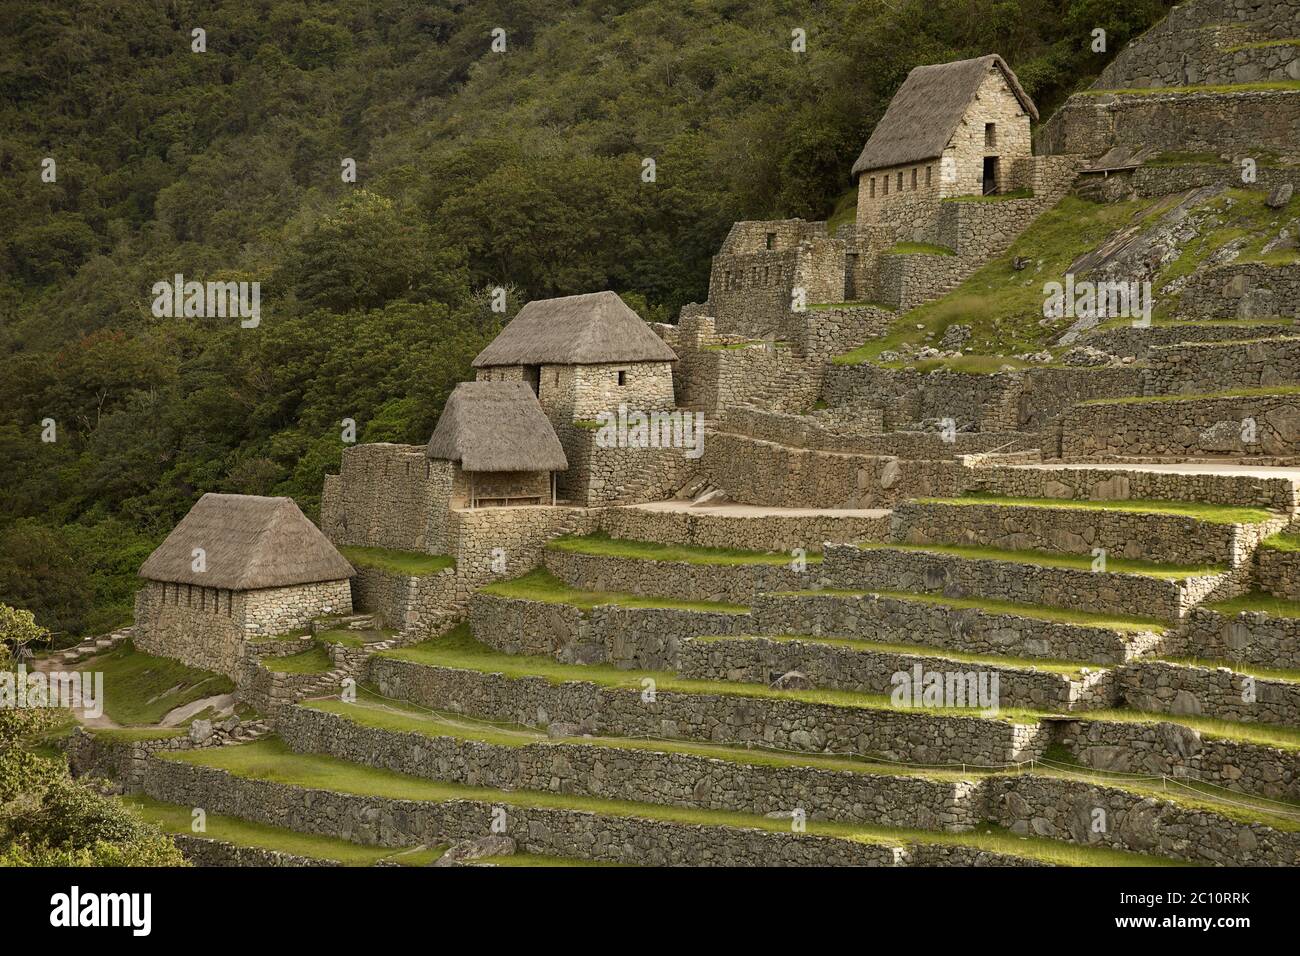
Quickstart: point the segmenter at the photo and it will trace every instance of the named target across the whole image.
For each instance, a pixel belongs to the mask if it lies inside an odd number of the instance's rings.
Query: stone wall
[[[550,505],[552,496],[552,474],[546,471],[468,472],[455,465],[453,487],[450,506],[456,508],[476,506],[493,506],[510,503],[521,504]]]
[[[1257,396],[1093,403],[1081,405],[1068,413],[1062,425],[1062,456],[1068,458],[1125,457],[1188,458],[1225,457],[1242,459],[1259,458],[1295,458],[1300,444],[1300,395]],[[1252,435],[1246,421],[1254,422],[1254,442],[1242,440]]]
[[[810,363],[827,363],[835,356],[854,349],[868,340],[882,336],[897,317],[897,313],[874,305],[857,305],[849,307],[823,308],[809,308],[800,314],[794,326],[792,343],[797,351]]]
[[[444,552],[445,518],[452,490],[452,463],[427,459],[423,446],[379,443],[345,447],[339,475],[326,475],[321,502],[321,530],[338,546],[348,545],[382,547],[435,554]]]
[[[332,614],[350,614],[352,610],[350,580],[340,580],[242,592],[243,602],[242,627],[246,634],[268,636],[286,633],[305,626],[314,618]],[[236,592],[236,614],[238,617],[240,592]]]
[[[394,658],[374,658],[370,677],[384,696],[407,700],[421,706],[532,726],[561,722],[581,726],[584,731],[599,735],[665,737],[812,752],[851,753],[897,761],[937,764],[1001,765],[1040,756],[1049,739],[1046,725],[1015,724],[999,719],[926,714],[922,712],[831,706],[784,698],[658,691],[647,701],[641,690],[606,687],[572,680],[559,685],[540,677],[511,678],[496,674],[428,666]]]
[[[826,548],[823,572],[836,588],[920,592],[941,592],[948,596],[975,595],[980,597],[1125,616],[1136,611],[1159,619],[1176,620],[1225,584],[1222,575],[1174,580],[1145,575],[1070,569],[991,559],[969,559],[936,552],[831,545]]]
[[[1209,660],[1223,660],[1262,667],[1292,669],[1300,668],[1300,618],[1277,617],[1253,612],[1243,612],[1233,615],[1220,613],[1208,608],[1195,608],[1189,617],[1171,637],[1167,653]]]
[[[637,747],[542,742],[512,746],[384,730],[359,725],[337,715],[298,706],[283,714],[277,724],[279,734],[294,751],[327,754],[350,762],[424,778],[508,790],[528,790],[763,815],[802,808],[810,819],[869,823],[873,825],[957,831],[969,830],[979,822],[970,811],[975,783],[889,774],[831,770],[788,764],[738,761]]]
[[[458,601],[467,600],[471,592],[489,581],[505,577],[515,577],[539,565],[547,541],[566,534],[585,534],[594,530],[598,521],[598,512],[568,507],[521,507],[454,510],[448,514],[449,553],[455,558],[457,572],[456,595]]]
[[[1060,723],[1057,732],[1060,742],[1085,766],[1100,770],[1186,778],[1271,799],[1295,801],[1300,797],[1300,752],[1208,736],[1181,724],[1158,722],[1127,722],[1088,720]]]
[[[1297,318],[1300,314],[1300,265],[1270,265],[1262,263],[1237,263],[1199,271],[1189,278],[1180,291],[1178,305],[1180,314],[1186,318],[1229,319],[1265,319],[1278,317]],[[1295,96],[1300,100],[1300,90]]]
[[[602,604],[586,612],[574,606],[510,598],[479,593],[471,602],[470,624],[476,639],[504,653],[551,656],[566,663],[610,663],[617,667],[647,670],[675,670],[680,642],[699,634],[737,634],[746,630],[750,617],[746,614],[667,608],[636,608]]]
[[[756,633],[841,637],[888,644],[917,643],[969,653],[1079,661],[1106,664],[1121,662],[1158,648],[1163,635],[1158,630],[1128,633],[1106,628],[1046,621],[1009,613],[994,613],[976,608],[959,608],[918,600],[910,600],[873,594],[761,595],[752,605],[753,627]]]
[[[835,415],[825,412],[803,415],[760,408],[752,405],[736,405],[725,410],[718,426],[719,430],[793,447],[827,451],[859,451],[861,444],[884,431],[880,409],[863,408],[851,417]]]
[[[99,777],[117,783],[128,793],[139,792],[149,757],[156,753],[178,752],[226,745],[234,739],[232,732],[219,724],[207,737],[196,739],[197,735],[161,736],[150,738],[119,739],[107,734],[94,733],[79,726],[65,740],[63,748],[71,774],[76,777],[87,776]],[[236,718],[233,726],[239,726]]]
[[[404,641],[419,635],[427,635],[439,630],[466,598],[473,584],[459,580],[455,569],[449,568],[435,574],[409,575],[378,568],[361,566],[353,582],[353,601],[356,608],[379,614],[385,626],[399,631]]]
[[[600,516],[600,528],[612,537],[651,542],[762,551],[790,552],[794,549],[819,550],[825,541],[844,542],[883,538],[889,529],[889,516],[883,512],[863,514],[789,513],[751,513],[739,508],[732,513],[702,509],[698,511],[662,511],[649,508],[625,507],[605,509]]]
[[[1268,548],[1263,548],[1258,551],[1258,567],[1257,578],[1261,589],[1281,599],[1300,602],[1300,552]]]
[[[971,865],[987,865],[1025,862],[959,846],[906,848],[892,844],[870,844],[830,837],[734,827],[682,824],[642,818],[598,815],[583,811],[507,806],[505,834],[516,839],[520,852],[639,865],[822,866]],[[484,836],[490,828],[498,805],[476,800],[453,800],[439,803],[355,795],[240,778],[220,770],[165,761],[150,761],[145,790],[153,798],[304,832],[347,837],[363,844],[386,846],[433,845]]]
[[[1237,92],[1178,92],[1123,95],[1109,94],[1077,94],[1071,97],[1040,130],[1042,147],[1049,153],[1099,156],[1115,146],[1124,146],[1134,150],[1150,146],[1158,151],[1245,155],[1264,150],[1292,157],[1300,140],[1300,93],[1290,90]]]
[[[559,430],[570,468],[557,476],[557,487],[561,500],[582,507],[590,507],[658,500],[672,496],[699,467],[699,456],[691,457],[694,449],[686,447],[600,447],[597,430],[576,426],[569,426]],[[691,437],[693,447],[706,446],[706,436],[697,419],[691,419]],[[685,444],[686,433],[683,425],[681,444]]]
[[[336,860],[307,857],[261,847],[236,845],[229,842],[188,834],[173,834],[172,839],[185,858],[191,865],[199,867],[318,867],[339,866],[343,865]]]
[[[1206,187],[1219,186],[1226,188],[1252,188],[1266,194],[1279,185],[1290,183],[1294,189],[1300,189],[1300,168],[1273,166],[1256,163],[1256,182],[1248,186],[1242,182],[1242,167],[1240,162],[1198,163],[1180,163],[1145,164],[1131,173],[1130,186],[1133,196],[1141,198],[1161,197]],[[1292,48],[1300,52],[1300,46]]]
[[[1140,661],[1117,668],[1116,677],[1127,706],[1141,711],[1200,716],[1223,720],[1300,726],[1300,684],[1290,681],[1251,677],[1225,668],[1214,668],[1156,661]]]
[[[909,544],[956,544],[1091,555],[1100,547],[1110,556],[1178,564],[1211,564],[1236,566],[1250,559],[1259,543],[1289,521],[1285,517],[1257,524],[1216,524],[1181,515],[1113,510],[1019,506],[1008,504],[946,504],[931,502],[904,502],[893,510],[892,539]]]
[[[894,675],[921,667],[923,673],[974,675],[975,680],[988,681],[997,674],[997,698],[991,703],[994,708],[1026,708],[1070,710],[1112,706],[1118,698],[1108,671],[1098,670],[1076,681],[1057,673],[1021,667],[966,663],[926,653],[919,647],[915,654],[876,650],[868,644],[742,636],[726,638],[698,638],[681,643],[678,673],[685,678],[769,684],[786,673],[796,671],[816,687],[888,695],[895,691]],[[972,708],[985,706],[973,691],[981,684],[971,684],[954,677]]]
[[[792,569],[793,555],[786,564],[698,564],[689,562],[633,559],[548,550],[543,558],[547,570],[574,587],[603,592],[618,592],[688,601],[718,601],[746,605],[760,592],[796,590],[818,585],[824,579],[820,564],[810,559],[803,571]]]

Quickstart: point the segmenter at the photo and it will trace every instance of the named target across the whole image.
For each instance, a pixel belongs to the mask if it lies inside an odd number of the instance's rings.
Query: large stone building
[[[148,582],[136,594],[134,641],[139,648],[234,677],[246,639],[293,631],[322,615],[351,613],[351,566],[290,498],[205,493],[143,565],[139,573]]]
[[[461,507],[555,503],[555,472],[565,470],[568,465],[563,448],[530,385],[520,381],[479,381],[459,383],[449,398],[427,447],[428,458],[453,464],[450,506]]]
[[[918,67],[911,71],[868,140],[851,170],[858,183],[857,219],[859,227],[879,221],[918,218],[934,201],[955,196],[984,195],[1006,191],[1014,162],[1032,155],[1030,122],[1038,119],[1037,109],[1006,62],[996,53],[973,59]]]
[[[603,411],[616,411],[621,404],[647,411],[673,407],[672,364],[678,356],[615,292],[605,291],[529,302],[473,362],[479,381],[523,381],[536,393],[545,412],[556,425],[594,418]]]

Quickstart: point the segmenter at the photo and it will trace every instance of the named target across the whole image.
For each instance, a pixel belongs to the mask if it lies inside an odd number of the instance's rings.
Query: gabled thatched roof
[[[427,454],[431,458],[459,461],[463,470],[475,472],[525,471],[564,471],[568,465],[563,449],[536,396],[528,384],[520,382],[476,381],[459,383],[449,397],[427,446]]]
[[[565,365],[677,360],[674,351],[614,292],[606,291],[573,296],[528,302],[472,363],[474,367],[554,364]]]
[[[941,156],[974,98],[990,68],[995,67],[1001,71],[1015,96],[1033,120],[1038,120],[1038,111],[1013,72],[999,55],[992,54],[973,59],[917,67],[911,71],[870,136],[852,170],[854,176],[868,170],[919,162]]]
[[[249,590],[346,579],[354,574],[353,568],[290,498],[206,493],[143,564],[139,576],[153,580],[235,590]],[[202,548],[207,570],[194,571],[194,550]]]

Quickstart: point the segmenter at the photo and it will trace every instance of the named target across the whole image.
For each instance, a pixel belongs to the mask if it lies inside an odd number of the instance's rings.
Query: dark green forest
[[[827,216],[849,187],[849,168],[893,91],[915,64],[1002,52],[1045,114],[1097,74],[1107,57],[1090,51],[1091,30],[1107,29],[1110,54],[1164,13],[1165,0],[556,0],[240,2],[167,0],[76,0],[58,3],[0,2],[0,403],[0,601],[30,609],[64,641],[126,622],[139,564],[203,491],[292,495],[314,517],[323,475],[339,466],[343,418],[355,419],[358,441],[426,441],[447,395],[500,324],[530,298],[614,288],[650,320],[673,321],[680,305],[705,298],[709,259],[734,219]],[[231,318],[154,318],[150,287],[179,272],[192,279],[261,282],[261,325],[250,330]],[[509,289],[506,315],[490,310],[488,289]],[[792,29],[806,30],[807,52],[791,52]],[[491,52],[493,28],[505,30],[506,52]],[[343,159],[356,160],[356,183],[341,179]],[[656,181],[642,182],[642,159],[655,160]],[[194,28],[206,31],[206,52],[192,51]],[[55,182],[42,181],[45,159],[54,159]]]

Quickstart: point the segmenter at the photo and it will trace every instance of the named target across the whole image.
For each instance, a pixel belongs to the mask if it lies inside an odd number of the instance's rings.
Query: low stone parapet
[[[1261,589],[1283,600],[1300,601],[1300,550],[1284,550],[1266,547],[1259,549],[1257,577]]]
[[[1109,672],[1098,669],[1073,677],[1060,673],[1007,664],[962,662],[917,648],[916,653],[874,649],[869,645],[786,638],[743,637],[695,638],[681,644],[678,672],[685,678],[766,683],[793,671],[816,687],[888,695],[899,685],[898,675],[905,676],[910,687],[918,666],[922,675],[943,675],[945,685],[961,690],[970,707],[988,707],[979,697],[978,688],[993,689],[992,677],[996,675],[994,707],[1073,710],[1109,707],[1119,698]]]
[[[1057,738],[1082,765],[1093,769],[1126,773],[1167,776],[1202,782],[1266,798],[1293,801],[1300,800],[1300,750],[1291,750],[1207,735],[1184,725],[1168,722],[1080,720],[1058,723]]]
[[[340,715],[297,706],[280,714],[276,731],[294,751],[326,754],[358,764],[431,779],[509,790],[530,790],[761,815],[803,809],[809,818],[899,827],[957,831],[970,830],[981,820],[973,811],[976,782],[893,774],[826,769],[758,761],[751,763],[642,747],[616,747],[596,741],[580,744],[552,742],[512,746],[369,727]]]
[[[783,696],[759,696],[614,688],[575,680],[559,684],[542,677],[515,678],[469,670],[431,666],[395,658],[377,657],[372,663],[371,680],[384,696],[407,700],[420,706],[531,726],[547,725],[555,721],[580,725],[586,732],[617,736],[649,736],[813,752],[841,753],[923,764],[1000,766],[1040,755],[1048,740],[1045,725],[1012,723],[1008,720],[814,703]]]
[[[820,550],[825,541],[850,542],[878,538],[889,531],[889,515],[882,511],[874,514],[828,511],[819,514],[802,511],[785,514],[778,512],[758,513],[742,508],[703,509],[698,511],[665,510],[637,507],[606,508],[601,517],[601,529],[613,537],[649,542],[760,551],[790,552],[797,547],[807,551]]]
[[[1103,627],[1049,621],[1007,613],[870,594],[825,594],[768,594],[756,598],[752,610],[755,633],[843,637],[883,643],[921,643],[971,653],[1046,658],[1104,664],[1118,663],[1145,654],[1159,646],[1163,638],[1161,630],[1125,632]]]
[[[1159,661],[1140,661],[1118,667],[1116,677],[1126,704],[1136,710],[1183,715],[1193,715],[1233,721],[1300,726],[1300,682],[1251,676],[1223,667],[1207,667]]]
[[[323,867],[344,865],[338,861],[329,859],[308,857],[261,847],[243,846],[220,840],[188,834],[173,834],[172,839],[185,858],[191,865],[199,867]]]

